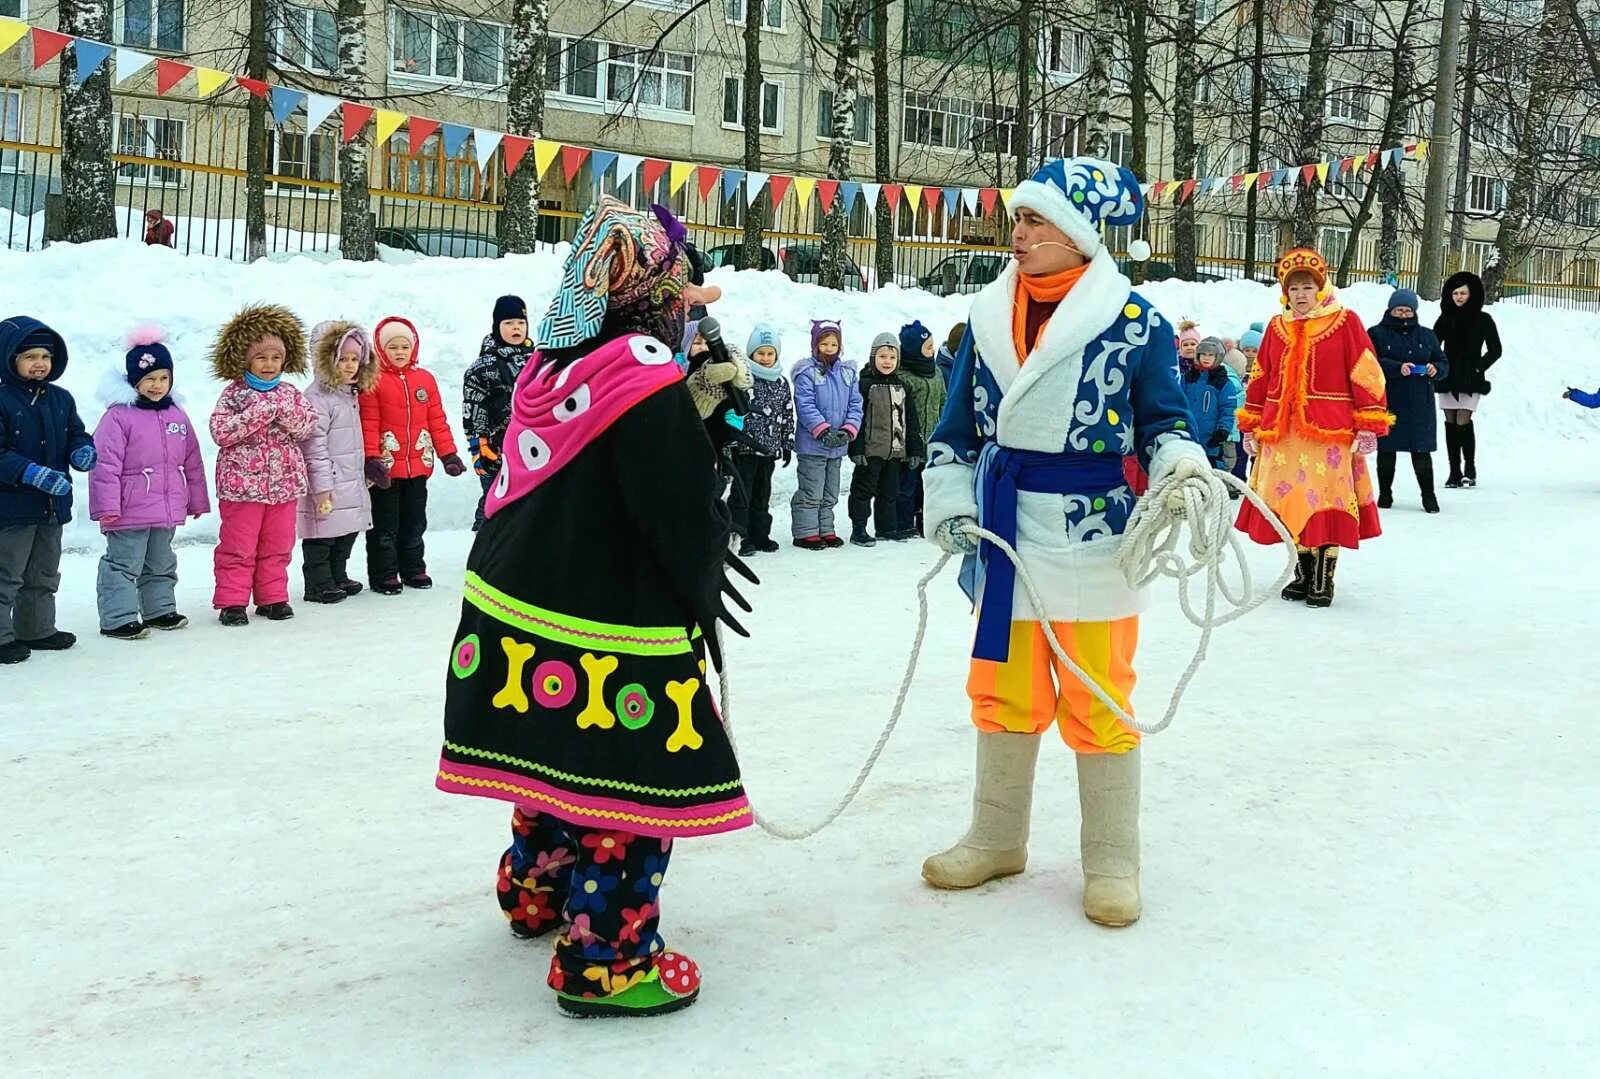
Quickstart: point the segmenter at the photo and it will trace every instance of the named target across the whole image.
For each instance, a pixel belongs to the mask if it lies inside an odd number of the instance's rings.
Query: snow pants
[[[864,529],[870,517],[873,521],[876,533],[884,537],[894,534],[901,526],[897,515],[902,461],[877,458],[869,458],[854,468],[848,505],[849,515],[853,525]]]
[[[1120,721],[1077,677],[1057,661],[1040,622],[1013,621],[1011,628],[1009,658],[1003,662],[972,659],[967,687],[975,726],[982,732],[1042,733],[1054,722],[1068,746],[1076,753],[1122,753],[1138,747],[1140,734]],[[1133,665],[1138,639],[1138,616],[1107,622],[1055,622],[1050,624],[1066,653],[1129,715],[1136,676]]]
[[[219,539],[214,554],[215,583],[213,605],[214,609],[248,606],[253,596],[257,606],[288,602],[288,569],[295,543],[297,505],[295,501],[272,505],[256,502],[221,501]]]
[[[302,568],[306,597],[308,601],[340,586],[348,578],[348,561],[359,532],[337,537],[304,539],[302,543]]]
[[[427,477],[392,480],[388,489],[373,488],[370,493],[373,513],[373,526],[367,534],[367,565],[369,580],[376,588],[385,578],[397,575],[404,580],[426,573],[424,537],[427,525]]]
[[[56,595],[60,582],[59,568],[63,526],[24,524],[0,526],[0,644],[9,644],[19,639],[26,641],[41,640],[56,632]]]
[[[558,929],[548,980],[551,989],[573,995],[603,995],[627,985],[631,974],[645,970],[665,948],[659,932],[659,892],[672,850],[672,841],[571,824],[547,815],[517,807],[512,816],[512,843],[500,861],[497,888],[500,906],[520,936],[535,937]]]
[[[772,483],[776,462],[774,458],[753,454],[740,453],[733,458],[736,475],[729,498],[734,531],[748,542],[759,543],[769,540],[773,521],[770,509]]]
[[[899,480],[899,496],[897,500],[897,519],[899,528],[904,531],[911,531],[920,536],[923,535],[923,504],[924,500],[923,477],[923,465],[913,468],[903,464]]]
[[[834,511],[839,495],[842,459],[807,454],[797,456],[797,490],[791,501],[792,535],[797,540],[818,536],[835,535]]]
[[[147,621],[176,612],[177,559],[172,547],[175,529],[169,527],[112,531],[105,534],[106,552],[99,564],[97,579],[97,602],[101,629],[110,630],[136,622]]]

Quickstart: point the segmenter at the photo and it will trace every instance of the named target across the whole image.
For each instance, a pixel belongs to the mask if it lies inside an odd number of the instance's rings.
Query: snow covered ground
[[[661,1075],[1570,1076],[1589,1073],[1600,1045],[1594,1013],[1600,955],[1592,684],[1600,595],[1593,573],[1600,456],[1593,418],[1553,397],[1591,357],[1600,318],[1509,310],[1500,320],[1511,349],[1480,425],[1482,489],[1444,494],[1444,515],[1423,516],[1404,468],[1384,537],[1342,563],[1338,604],[1324,613],[1276,602],[1220,634],[1176,724],[1146,748],[1143,921],[1122,932],[1095,928],[1080,916],[1076,794],[1069,753],[1050,744],[1041,763],[1030,871],[968,894],[925,889],[918,865],[966,826],[972,741],[962,690],[971,621],[949,575],[936,585],[932,630],[903,725],[856,805],[826,834],[798,845],[753,832],[680,844],[663,894],[669,942],[701,961],[708,983],[694,1010],[637,1027],[561,1020],[544,985],[547,949],[510,936],[492,894],[508,814],[498,805],[433,790],[446,656],[458,609],[468,485],[437,500],[443,527],[429,536],[436,590],[303,610],[294,622],[225,632],[210,619],[208,546],[182,549],[180,601],[197,623],[185,632],[127,645],[94,637],[93,554],[68,556],[60,623],[85,635],[81,647],[0,672],[0,1029],[11,1075],[489,1075],[515,1067],[536,1076],[623,1071]],[[915,625],[914,583],[936,556],[929,547],[762,557],[753,640],[731,646],[736,726],[752,798],[780,823],[814,820],[842,793],[887,717]],[[210,405],[200,354],[220,315],[250,298],[288,298],[310,318],[412,311],[424,321],[423,357],[453,386],[498,292],[520,287],[536,308],[549,290],[546,261],[333,269],[309,260],[245,269],[102,245],[85,252],[0,257],[6,307],[58,320],[78,351],[69,385],[90,391],[126,321],[157,313],[179,332],[179,382]],[[795,359],[809,316],[842,313],[855,348],[908,313],[953,322],[960,304],[906,292],[845,298],[734,276],[725,319],[741,336],[756,313],[776,315]],[[1195,643],[1166,593],[1145,622],[1138,707],[1157,716]],[[1270,294],[1246,284],[1152,288],[1166,310],[1234,326],[1271,312]],[[1252,564],[1268,579],[1278,556],[1257,548]],[[1384,297],[1356,289],[1364,314]]]

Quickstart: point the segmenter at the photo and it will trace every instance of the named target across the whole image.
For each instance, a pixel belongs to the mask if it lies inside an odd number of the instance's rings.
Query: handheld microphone
[[[700,321],[698,329],[704,340],[715,362],[733,362],[722,334],[720,324],[714,317],[708,316]],[[751,402],[747,392],[730,383],[725,383],[723,388],[736,415],[743,416],[749,412]]]

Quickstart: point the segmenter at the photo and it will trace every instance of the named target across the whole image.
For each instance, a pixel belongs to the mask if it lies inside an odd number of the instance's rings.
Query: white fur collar
[[[104,409],[120,405],[131,405],[136,403],[138,396],[136,389],[128,383],[122,368],[106,371],[97,389],[96,397]],[[181,408],[184,403],[184,397],[175,387],[170,394],[172,401]]]

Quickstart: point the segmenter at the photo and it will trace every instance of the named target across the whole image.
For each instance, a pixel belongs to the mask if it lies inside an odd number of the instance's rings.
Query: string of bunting
[[[114,55],[114,84],[120,85],[151,66],[157,96],[166,96],[193,74],[196,95],[203,100],[223,92],[231,84],[267,102],[274,123],[280,128],[303,111],[306,134],[317,131],[338,112],[342,142],[354,141],[371,123],[377,144],[386,143],[404,126],[409,156],[420,156],[428,140],[437,134],[446,157],[457,157],[470,138],[478,167],[487,174],[497,150],[508,177],[530,156],[541,180],[559,159],[565,183],[572,186],[586,161],[591,167],[591,182],[597,186],[612,168],[619,183],[641,171],[644,188],[650,191],[665,175],[674,196],[692,180],[703,202],[718,197],[726,204],[740,193],[752,207],[765,189],[776,207],[792,190],[803,209],[815,195],[825,209],[841,198],[847,211],[862,197],[870,210],[883,198],[892,212],[903,202],[913,210],[924,205],[931,215],[942,205],[946,215],[991,216],[1001,204],[1008,211],[1014,188],[940,186],[834,180],[703,165],[589,148],[452,123],[291,88],[25,24],[0,17],[0,56],[28,36],[32,47],[32,68],[39,70],[72,47],[76,65],[73,82],[80,86]],[[1170,196],[1174,206],[1199,197],[1318,184],[1424,157],[1429,143],[1425,141],[1297,166],[1227,176],[1158,181],[1141,185],[1148,202],[1157,203]]]

